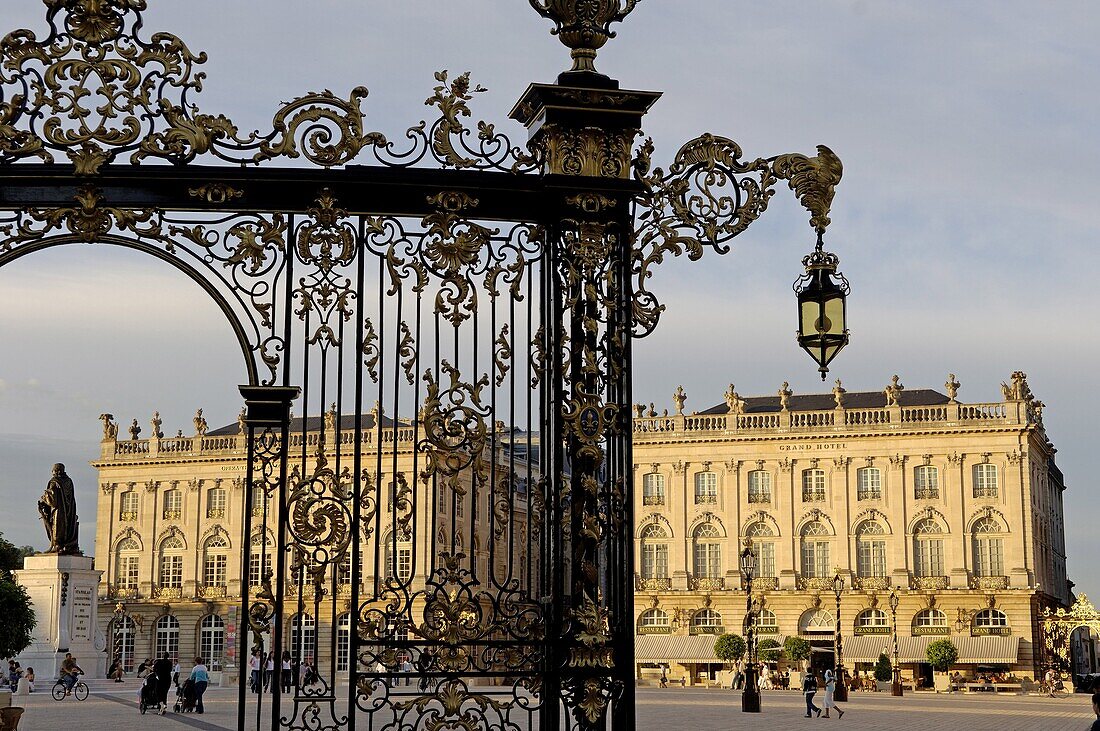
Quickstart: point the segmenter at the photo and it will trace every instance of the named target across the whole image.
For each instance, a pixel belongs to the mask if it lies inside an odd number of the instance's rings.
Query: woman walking
[[[281,657],[280,677],[281,681],[281,686],[283,694],[290,694],[292,685],[292,659],[289,651],[284,650]]]
[[[195,712],[199,714],[204,713],[203,696],[208,686],[209,678],[208,669],[203,662],[202,657],[196,657],[190,675],[190,679],[194,682],[195,704]]]
[[[824,704],[825,718],[830,718],[830,709],[835,709],[838,718],[842,718],[844,713],[836,704],[834,698],[836,679],[834,673],[831,669],[827,669],[825,673],[825,687]]]
[[[811,718],[815,713],[819,718],[822,710],[813,704],[813,698],[817,691],[817,680],[813,671],[809,670],[804,675],[801,688],[806,700],[806,711],[805,718]]]

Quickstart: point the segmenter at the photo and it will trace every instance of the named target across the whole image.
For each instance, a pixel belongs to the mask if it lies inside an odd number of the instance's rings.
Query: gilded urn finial
[[[616,35],[609,27],[611,23],[621,21],[636,7],[638,0],[529,0],[533,8],[541,15],[554,21],[556,26],[552,33],[559,36],[562,43],[571,49],[573,63],[572,72],[587,72],[596,73],[594,62],[598,49]]]

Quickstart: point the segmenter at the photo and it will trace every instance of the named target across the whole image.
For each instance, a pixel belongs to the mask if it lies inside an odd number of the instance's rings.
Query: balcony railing
[[[223,509],[219,509],[212,508],[207,510],[206,517],[209,519],[224,519],[226,516],[226,511]]]
[[[803,489],[802,496],[803,502],[825,502],[825,493],[824,489],[815,489]]]
[[[890,588],[891,582],[889,577],[863,577],[857,576],[853,578],[853,588],[864,590],[884,590]]]
[[[689,582],[689,587],[694,590],[701,591],[714,591],[723,590],[725,587],[724,579],[720,577],[692,577]]]
[[[656,505],[665,505],[665,498],[663,494],[657,494],[655,495],[647,495],[643,496],[643,505],[649,506]]]
[[[153,598],[160,599],[182,599],[182,587],[161,587],[157,586],[153,588]]]
[[[748,501],[751,504],[766,504],[771,503],[771,496],[770,492],[758,491],[760,492],[749,492]]]
[[[109,587],[108,594],[109,598],[114,599],[135,599],[139,598],[139,593],[137,587],[123,587],[114,586]]]
[[[752,589],[755,591],[767,591],[776,590],[778,587],[778,577],[754,577],[752,580]]]
[[[998,490],[997,486],[975,486],[973,490],[973,498],[998,498]]]
[[[939,499],[939,492],[938,488],[929,488],[916,488],[914,494],[915,499]]]
[[[881,489],[867,488],[857,490],[857,500],[861,501],[874,500],[882,500],[882,493]]]
[[[915,589],[934,590],[942,590],[948,588],[950,583],[948,576],[914,576],[911,583],[911,588]]]
[[[671,587],[671,580],[666,577],[658,577],[644,578],[636,575],[636,590],[643,591],[668,591]]]
[[[833,577],[799,577],[798,583],[798,587],[803,590],[827,590],[833,588]]]
[[[180,520],[181,516],[181,510],[164,510],[162,516],[164,520]]]
[[[137,520],[138,514],[136,511],[125,511],[120,513],[119,518],[120,522],[134,522]]]
[[[221,599],[227,597],[227,587],[224,585],[200,585],[198,588],[198,597],[206,599]]]
[[[988,590],[1003,590],[1009,588],[1009,578],[1006,576],[976,576],[971,579],[971,585],[973,589]]]
[[[695,504],[717,504],[717,496],[713,494],[697,494],[695,497]]]

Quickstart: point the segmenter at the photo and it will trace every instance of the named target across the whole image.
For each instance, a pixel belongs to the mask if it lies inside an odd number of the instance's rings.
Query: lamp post
[[[108,674],[112,669],[111,665],[118,663],[121,667],[124,641],[124,632],[126,613],[125,605],[121,602],[117,602],[113,613],[112,628],[113,651],[111,663],[108,667]]]
[[[891,610],[892,620],[893,648],[893,662],[892,667],[893,675],[891,695],[899,697],[903,696],[903,689],[901,680],[900,669],[898,645],[897,622],[897,610],[899,603],[899,598],[897,594],[896,587],[890,591],[889,604]]]
[[[762,710],[757,676],[754,630],[755,621],[753,609],[752,592],[752,587],[755,565],[755,556],[750,541],[745,541],[745,547],[740,555],[740,567],[744,577],[746,592],[746,615],[747,633],[746,654],[745,687],[742,697],[742,712],[758,713]]]
[[[835,665],[834,669],[835,685],[833,699],[838,702],[848,701],[847,687],[844,681],[844,669],[842,653],[841,614],[841,595],[844,589],[844,580],[838,569],[833,580],[833,587],[836,599],[836,609],[835,652]]]

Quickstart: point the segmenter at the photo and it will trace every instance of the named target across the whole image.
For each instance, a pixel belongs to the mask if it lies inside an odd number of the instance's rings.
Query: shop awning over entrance
[[[718,659],[714,652],[715,635],[635,635],[635,662],[719,663],[724,661]],[[786,636],[773,636],[781,645]]]
[[[1015,664],[1018,660],[1019,637],[1006,636],[954,637],[949,638],[959,650],[958,664]],[[881,635],[865,636],[844,636],[843,656],[846,664],[857,662],[875,662],[884,651],[888,657],[892,658],[893,646],[891,637]],[[931,642],[942,638],[934,636],[920,637],[898,637],[899,662],[904,663],[926,663],[926,648]]]

